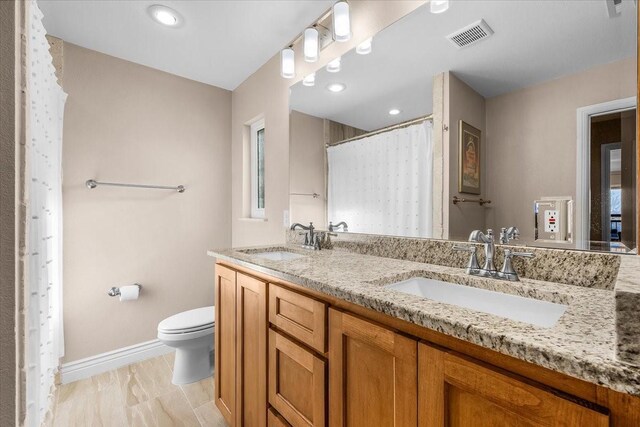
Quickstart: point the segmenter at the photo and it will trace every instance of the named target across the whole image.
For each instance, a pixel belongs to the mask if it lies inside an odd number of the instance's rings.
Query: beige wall
[[[576,200],[577,108],[632,96],[636,94],[636,61],[630,58],[557,79],[487,100],[486,111],[486,192],[492,203],[487,212],[486,226],[494,229],[514,225],[520,228],[522,240],[533,241],[533,201],[543,196],[570,196]]]
[[[448,131],[445,131],[443,141],[448,142],[448,146],[444,146],[445,165],[449,167],[444,169],[445,180],[444,184],[445,196],[443,202],[444,206],[445,218],[448,218],[447,235],[450,240],[466,240],[472,230],[485,228],[485,207],[481,207],[475,203],[462,203],[455,205],[451,202],[454,196],[473,198],[486,197],[486,157],[487,149],[485,129],[485,99],[452,73],[447,71],[444,75],[444,122],[448,127]],[[481,134],[481,180],[482,194],[476,195],[462,194],[458,192],[459,124],[460,120],[480,130]]]
[[[325,120],[296,111],[292,111],[290,115],[290,193],[300,193],[305,194],[316,193],[320,195],[318,199],[310,196],[291,195],[290,204],[290,220],[292,224],[298,222],[305,224],[313,222],[316,227],[324,229],[327,225],[326,212],[326,154],[324,132]]]
[[[175,76],[69,44],[64,45],[64,88],[68,95],[65,114],[63,159],[64,257],[64,320],[67,362],[154,339],[158,321],[180,311],[214,304],[213,265],[205,253],[208,248],[230,246],[230,155],[231,92]],[[83,183],[90,178],[107,181],[187,186],[184,193],[161,190],[104,187],[88,190]],[[143,291],[138,301],[122,303],[106,294],[109,288],[134,283],[143,284]]]
[[[320,61],[313,64],[304,63],[301,53],[301,43],[296,43],[296,79],[288,80],[280,77],[278,53],[237,88],[233,91],[232,112],[232,196],[233,246],[281,243],[285,240],[283,213],[289,210],[289,114],[288,104],[289,87],[307,74],[325,65],[329,61],[353,48],[359,43],[422,5],[426,1],[399,1],[351,0],[353,38],[347,43],[334,43],[322,51]],[[265,119],[265,202],[266,221],[247,220],[249,210],[249,178],[245,166],[248,160],[248,150],[246,124],[261,117]],[[301,32],[306,23],[301,23]]]

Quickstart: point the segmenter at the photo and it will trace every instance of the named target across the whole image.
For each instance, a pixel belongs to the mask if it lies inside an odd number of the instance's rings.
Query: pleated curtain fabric
[[[335,223],[346,220],[350,232],[416,237],[431,237],[432,233],[433,175],[433,157],[432,124],[429,120],[421,123],[389,131],[327,148],[328,164],[328,219]]]
[[[43,15],[36,2],[32,0],[29,5],[28,51],[29,127],[30,138],[28,150],[28,250],[29,258],[27,316],[27,422],[29,426],[39,426],[50,406],[51,393],[60,358],[64,353],[62,319],[62,172],[61,168],[63,115],[66,95],[58,83],[42,21]]]

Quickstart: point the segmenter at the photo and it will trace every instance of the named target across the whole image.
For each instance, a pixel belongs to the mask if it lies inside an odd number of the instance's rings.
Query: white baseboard
[[[83,379],[121,367],[147,359],[155,357],[172,352],[174,349],[163,344],[157,339],[146,342],[104,353],[95,356],[63,364],[60,369],[61,380],[62,384],[66,384]]]

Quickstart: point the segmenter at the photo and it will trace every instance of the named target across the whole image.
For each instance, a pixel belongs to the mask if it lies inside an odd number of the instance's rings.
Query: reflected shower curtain
[[[35,1],[29,1],[28,53],[29,121],[30,143],[28,147],[28,244],[29,264],[27,300],[27,425],[39,426],[50,406],[50,397],[60,358],[63,354],[62,311],[62,221],[61,170],[63,114],[66,95],[58,84],[42,21],[43,16]]]
[[[432,122],[426,121],[418,124],[394,130],[327,148],[328,164],[328,219],[335,223],[346,220],[350,232],[417,237],[432,237],[432,197],[433,161]]]

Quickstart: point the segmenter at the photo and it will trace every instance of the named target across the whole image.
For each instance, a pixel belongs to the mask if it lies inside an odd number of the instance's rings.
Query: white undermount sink
[[[436,301],[491,314],[541,327],[553,327],[569,306],[560,304],[493,291],[426,278],[417,277],[386,286],[388,288]]]
[[[266,252],[251,253],[251,256],[253,256],[269,260],[276,261],[283,261],[297,259],[305,256],[296,253],[284,251],[264,251]]]

